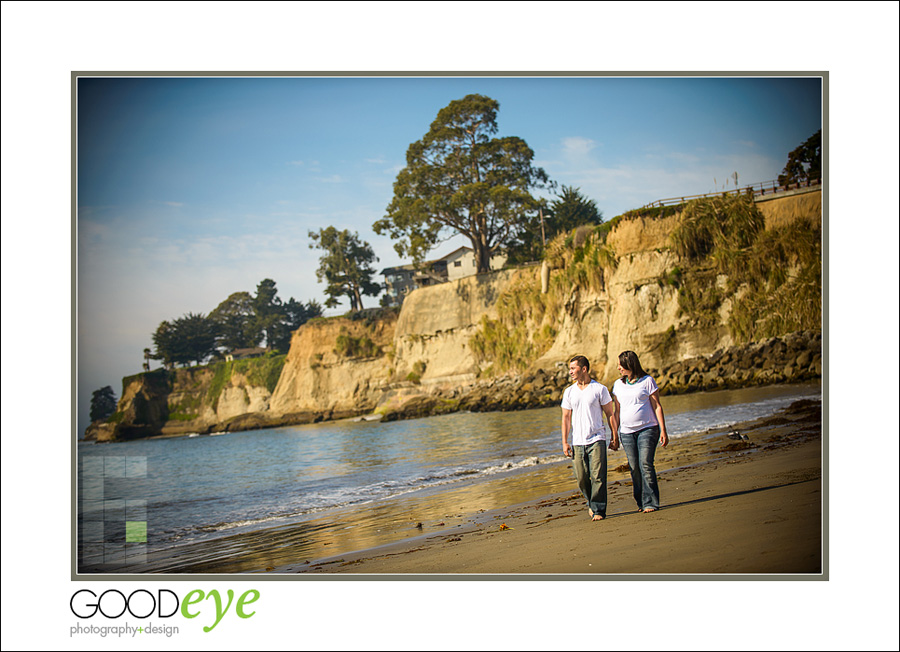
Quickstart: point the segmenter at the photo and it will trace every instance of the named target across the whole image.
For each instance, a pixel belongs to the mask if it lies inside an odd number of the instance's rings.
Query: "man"
[[[565,390],[562,401],[562,442],[565,455],[572,458],[578,487],[587,500],[592,520],[599,521],[606,517],[607,497],[607,439],[602,416],[607,416],[611,433],[610,450],[618,450],[618,422],[613,401],[606,387],[590,378],[589,372],[590,364],[585,356],[573,356],[569,363],[569,374],[574,383]],[[572,444],[568,443],[570,431],[572,435]]]

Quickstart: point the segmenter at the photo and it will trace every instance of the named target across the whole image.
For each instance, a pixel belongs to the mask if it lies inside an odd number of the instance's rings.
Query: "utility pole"
[[[542,247],[545,247],[546,243],[545,234],[544,221],[542,211],[542,207],[539,207],[539,213],[541,226],[542,238]]]
[[[545,256],[542,255],[541,270],[540,274],[541,282],[541,294],[547,294],[549,290],[550,272],[549,264]],[[542,207],[539,207],[539,215],[541,224],[542,240],[542,254],[546,244]]]

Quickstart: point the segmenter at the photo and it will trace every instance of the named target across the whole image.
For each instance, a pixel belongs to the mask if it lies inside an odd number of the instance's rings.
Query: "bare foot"
[[[650,507],[652,508],[645,508],[641,511],[644,513],[649,513],[657,511],[657,510],[658,509]]]
[[[604,517],[598,514],[594,514],[593,516],[592,514],[592,521],[599,521],[604,519]]]

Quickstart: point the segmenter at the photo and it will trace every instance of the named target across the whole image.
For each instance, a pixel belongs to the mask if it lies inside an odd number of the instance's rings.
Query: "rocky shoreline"
[[[801,331],[784,336],[718,350],[708,356],[700,356],[677,362],[662,370],[646,369],[656,380],[663,395],[808,381],[822,378],[821,332]],[[561,364],[555,370],[540,369],[522,374],[511,374],[491,379],[479,380],[464,386],[436,386],[411,397],[400,405],[382,410],[382,419],[389,420],[415,418],[458,411],[482,412],[520,410],[558,405],[569,382],[567,368]]]
[[[477,380],[462,385],[458,383],[436,384],[429,386],[406,382],[385,387],[382,399],[374,409],[371,404],[355,410],[317,410],[274,415],[268,412],[251,412],[198,429],[195,433],[202,435],[217,432],[232,432],[297,425],[351,418],[390,421],[425,417],[462,411],[480,412],[520,410],[556,406],[569,382],[567,366],[561,362],[553,369],[538,369],[524,373]],[[821,332],[803,331],[761,341],[718,350],[708,356],[700,356],[677,362],[661,370],[646,369],[656,380],[663,395],[808,381],[822,378]],[[128,419],[129,424],[93,424],[86,438],[100,442],[166,436],[183,436],[190,433],[186,429],[167,425],[154,426],[149,424],[166,422],[163,418],[149,419],[145,417]],[[131,409],[150,413],[153,401],[136,401]]]
[[[773,337],[766,340],[716,351],[709,356],[693,358],[675,363],[656,375],[656,379],[664,394],[679,394],[702,390],[726,389],[753,386],[805,381],[821,378],[822,372],[821,349],[821,332],[801,331],[782,337]]]

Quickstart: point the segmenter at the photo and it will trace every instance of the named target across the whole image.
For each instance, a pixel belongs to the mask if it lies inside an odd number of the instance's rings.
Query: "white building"
[[[412,264],[383,269],[381,273],[385,278],[386,292],[392,305],[400,305],[408,292],[417,288],[455,280],[473,275],[478,271],[473,249],[463,246],[438,259],[424,262],[417,268]],[[499,254],[491,257],[491,271],[497,271],[504,266],[507,258],[505,254]]]

